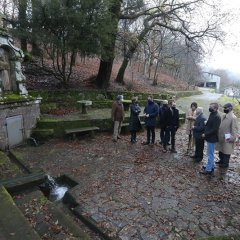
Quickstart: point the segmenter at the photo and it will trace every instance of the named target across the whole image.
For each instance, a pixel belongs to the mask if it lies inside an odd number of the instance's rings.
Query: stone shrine
[[[3,150],[19,145],[29,138],[31,134],[32,128],[34,128],[40,115],[39,100],[30,96],[26,88],[26,78],[22,72],[21,62],[22,62],[24,55],[21,49],[14,46],[13,41],[11,37],[0,22],[0,149]]]

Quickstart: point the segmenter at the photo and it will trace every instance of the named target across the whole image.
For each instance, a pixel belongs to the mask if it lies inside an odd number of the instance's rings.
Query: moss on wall
[[[35,98],[30,95],[24,96],[26,95],[20,95],[12,93],[4,93],[0,98],[0,104],[9,103],[22,102],[33,101]]]
[[[96,90],[87,91],[69,90],[64,90],[46,91],[40,90],[42,91],[30,91],[30,94],[35,97],[39,96],[39,95],[43,98],[42,101],[43,103],[48,102],[54,102],[58,103],[65,102],[75,102],[79,100],[103,101],[104,99],[109,100],[115,100],[118,95],[123,95],[125,99],[130,99],[134,96],[138,96],[139,100],[144,100],[146,101],[149,94],[147,93],[124,92],[115,92]],[[172,97],[172,93],[160,93],[158,94],[153,94],[153,97],[156,98],[167,99]]]
[[[48,113],[52,110],[54,110],[60,107],[64,107],[68,108],[68,107],[80,109],[80,104],[77,103],[77,101],[82,100],[91,100],[93,103],[92,108],[109,108],[112,106],[112,102],[116,99],[117,95],[123,95],[125,100],[130,100],[133,96],[137,96],[139,100],[139,106],[145,106],[147,101],[148,93],[123,92],[114,92],[98,90],[85,91],[73,90],[64,90],[46,91],[40,90],[42,91],[31,91],[30,93],[33,97],[42,96],[42,103],[40,106],[42,113]],[[198,94],[201,92],[195,91],[183,91],[181,92],[173,92],[153,94],[154,99],[169,99],[176,98]]]

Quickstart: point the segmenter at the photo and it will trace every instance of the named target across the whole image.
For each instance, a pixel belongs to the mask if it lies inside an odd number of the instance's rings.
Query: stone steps
[[[51,202],[39,191],[34,191],[32,192],[18,195],[14,196],[14,200],[19,208],[28,220],[34,229],[42,239],[49,239],[53,240],[62,239],[78,239],[87,240],[91,238],[84,232],[79,227],[74,221],[70,215],[66,215],[55,203]]]
[[[5,153],[0,152],[0,166],[4,166],[5,171],[12,174],[0,174],[0,240],[27,240],[50,239],[52,240],[57,239],[61,240],[70,239],[72,240],[77,239],[81,239],[85,240],[92,239],[85,232],[89,231],[86,227],[77,225],[71,216],[70,212],[64,213],[63,208],[59,209],[55,203],[51,202],[43,195],[38,186],[46,181],[46,173],[40,170],[27,169],[30,166],[25,166],[29,173],[30,174],[23,173],[9,158]],[[27,163],[22,159],[16,159],[19,165],[24,165]],[[15,158],[19,158],[20,156],[17,157],[12,153]],[[11,176],[15,176],[16,177],[8,178]]]
[[[7,191],[5,187],[1,186],[0,187],[0,210],[1,214],[0,223],[0,239],[13,240],[39,240],[41,239],[34,229],[32,229],[28,222],[22,213],[18,208],[14,202],[11,196]]]
[[[71,216],[64,213],[56,204],[51,202],[38,190],[34,190],[34,191],[16,195],[12,197],[8,192],[4,186],[0,186],[0,210],[1,214],[0,223],[0,240],[37,240],[44,239],[59,240],[68,239],[75,240],[73,239],[89,240],[91,239],[88,234],[83,231],[74,221]]]

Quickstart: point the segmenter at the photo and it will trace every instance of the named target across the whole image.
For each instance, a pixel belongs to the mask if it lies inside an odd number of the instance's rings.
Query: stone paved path
[[[231,166],[228,171],[216,168],[213,176],[203,176],[198,173],[203,163],[198,164],[186,155],[186,142],[185,129],[180,129],[177,135],[178,154],[162,153],[162,145],[145,146],[140,143],[145,140],[145,133],[140,134],[138,144],[132,145],[129,141],[129,136],[125,135],[117,144],[112,142],[110,134],[100,134],[94,139],[84,139],[73,142],[60,140],[52,140],[46,144],[35,148],[31,147],[17,149],[33,166],[41,167],[51,175],[55,176],[66,174],[73,176],[79,183],[72,192],[82,207],[84,214],[93,218],[102,227],[108,230],[110,236],[117,236],[124,240],[131,239],[196,239],[201,237],[240,234],[240,194],[239,189],[240,179],[239,146],[231,160]]]
[[[132,145],[129,140],[129,135],[125,135],[117,143],[113,143],[110,134],[102,133],[94,139],[85,138],[74,142],[61,140],[53,140],[37,148],[29,147],[16,149],[33,167],[40,167],[53,176],[68,174],[74,177],[80,184],[71,191],[81,205],[84,214],[90,216],[114,238],[118,237],[123,240],[132,240],[136,239],[153,240],[196,239],[211,236],[226,236],[237,235],[234,239],[240,239],[240,146],[237,147],[235,152],[231,157],[229,170],[223,170],[216,167],[213,175],[207,177],[198,173],[203,163],[195,163],[186,153],[187,138],[184,127],[177,132],[177,154],[163,153],[161,145],[145,146],[140,143],[146,140],[144,133],[139,134],[137,143]],[[204,107],[206,113],[210,102],[215,101],[220,95],[212,95],[206,92],[201,96],[180,99],[177,103],[183,110],[187,109],[192,101],[197,101],[199,105]],[[207,158],[205,153],[203,162],[206,162]],[[159,139],[159,129],[157,135]]]

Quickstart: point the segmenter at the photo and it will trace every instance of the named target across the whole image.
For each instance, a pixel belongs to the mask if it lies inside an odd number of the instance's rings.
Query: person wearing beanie
[[[122,137],[120,137],[121,127],[124,117],[124,109],[122,101],[123,101],[123,97],[122,95],[118,95],[112,106],[112,110],[111,115],[113,123],[114,121],[113,137],[113,141],[116,142],[118,142],[116,141]]]
[[[225,113],[222,118],[218,133],[219,141],[216,146],[216,148],[219,152],[219,161],[215,163],[219,165],[219,167],[226,168],[229,166],[229,162],[231,154],[234,152],[235,143],[237,139],[237,135],[239,130],[237,119],[233,112],[233,105],[230,103],[228,103],[224,105],[224,113]]]

